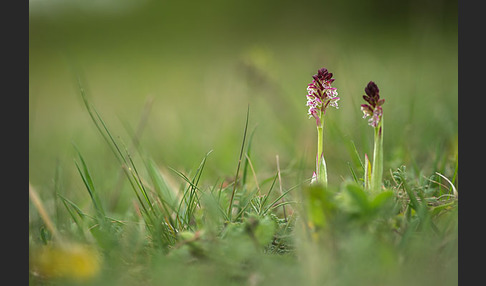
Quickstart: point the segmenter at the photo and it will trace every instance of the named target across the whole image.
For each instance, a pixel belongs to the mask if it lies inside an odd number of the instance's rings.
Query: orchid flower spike
[[[364,114],[363,118],[370,116],[369,125],[376,128],[380,122],[382,117],[383,111],[381,107],[385,101],[385,99],[380,99],[379,93],[379,89],[376,84],[371,80],[366,87],[365,90],[366,95],[363,95],[364,100],[369,104],[362,104],[361,109]]]
[[[318,126],[322,126],[323,121],[322,120],[325,113],[326,109],[329,105],[338,108],[338,103],[339,97],[337,97],[338,93],[336,88],[331,86],[331,85],[335,79],[332,78],[333,74],[328,72],[327,68],[321,68],[316,75],[313,75],[313,81],[308,85],[307,90],[307,105],[309,108],[308,112],[309,118],[314,117]]]
[[[378,193],[382,190],[383,167],[383,111],[382,106],[385,101],[384,99],[380,99],[379,89],[373,81],[370,81],[364,89],[366,94],[362,98],[369,104],[362,104],[361,109],[364,114],[363,118],[370,116],[368,122],[374,129],[374,138],[373,161],[371,171],[371,176],[365,176],[365,189],[368,185],[372,193]]]
[[[331,86],[334,81],[333,74],[328,72],[327,68],[322,68],[318,70],[317,74],[313,75],[313,79],[307,88],[307,105],[309,108],[308,112],[309,118],[314,117],[316,121],[318,137],[316,163],[316,170],[312,176],[311,183],[320,183],[327,186],[327,169],[324,157],[323,148],[323,117],[328,106],[332,106],[338,109],[338,103],[339,97],[337,97],[338,93],[336,88]]]

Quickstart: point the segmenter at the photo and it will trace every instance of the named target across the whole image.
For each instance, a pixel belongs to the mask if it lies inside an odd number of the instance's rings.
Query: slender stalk
[[[365,158],[364,175],[364,186],[365,190],[370,190],[370,184],[372,171],[372,167],[370,163],[369,159],[366,153],[365,154]]]
[[[379,193],[381,189],[382,180],[383,174],[383,116],[380,122],[376,128],[375,126],[374,143],[374,148],[371,179],[371,191],[374,193]]]
[[[317,181],[325,186],[327,186],[327,170],[323,152],[323,124],[319,125],[321,126],[317,126],[318,140],[317,146],[317,150],[316,169]]]
[[[283,195],[282,184],[281,173],[279,163],[279,157],[277,154],[276,156],[277,170],[279,182],[280,194]],[[285,203],[284,197],[282,197],[281,202],[282,203],[283,213],[285,221],[287,221],[287,216],[285,207],[284,203]]]
[[[58,232],[49,216],[47,211],[44,205],[37,192],[32,186],[29,181],[29,197],[32,202],[36,208],[40,216],[44,223],[51,233],[54,240],[60,241],[61,238],[59,232]]]
[[[240,152],[237,168],[234,183],[232,192],[227,213],[227,215],[230,221],[231,221],[232,213],[232,207],[237,184],[239,171],[243,154],[245,142],[247,132],[249,113],[249,105],[248,105],[246,117],[245,130],[244,128],[243,140]]]
[[[322,155],[323,151],[323,128],[322,126],[318,126],[317,129],[318,138],[317,149],[317,156],[316,169],[318,176],[319,174],[319,167],[320,159]]]

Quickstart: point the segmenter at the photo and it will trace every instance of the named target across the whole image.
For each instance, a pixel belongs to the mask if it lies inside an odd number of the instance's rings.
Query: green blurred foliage
[[[448,167],[455,159],[457,144],[457,2],[453,1],[221,1],[129,1],[81,1],[31,0],[29,19],[29,178],[43,193],[52,191],[55,169],[60,166],[63,172],[60,183],[70,199],[89,201],[73,161],[76,156],[72,143],[76,144],[90,166],[94,183],[102,190],[112,190],[119,176],[117,162],[93,126],[80,98],[75,77],[80,76],[86,85],[88,95],[113,132],[128,146],[143,114],[149,114],[140,139],[140,148],[154,160],[155,164],[181,170],[195,170],[200,158],[210,150],[214,150],[208,159],[204,177],[211,181],[234,174],[243,133],[246,108],[250,106],[250,131],[256,128],[252,151],[252,162],[259,176],[266,178],[275,173],[277,154],[283,170],[299,170],[305,176],[311,176],[314,165],[316,133],[314,121],[306,118],[305,89],[318,68],[325,66],[334,74],[341,101],[339,110],[330,110],[326,116],[324,146],[330,184],[337,184],[350,175],[347,163],[354,160],[349,148],[353,139],[361,156],[372,153],[372,130],[362,118],[359,108],[365,85],[371,80],[377,83],[386,102],[384,108],[386,120],[384,173],[405,163],[428,174],[434,168],[450,177],[453,171]],[[283,177],[284,185],[295,184],[294,171]],[[143,108],[148,100],[153,100],[149,113]],[[106,200],[110,192],[100,191],[100,200]]]
[[[102,274],[93,281],[92,285],[242,285],[322,285],[322,280],[332,285],[351,285],[358,281],[363,285],[455,285],[457,274],[457,210],[449,212],[456,202],[444,203],[438,199],[449,191],[422,177],[436,171],[453,178],[457,159],[457,48],[457,1],[426,0],[402,1],[292,1],[288,0],[248,1],[149,1],[110,0],[94,1],[31,0],[29,19],[29,179],[43,196],[57,226],[70,239],[92,237],[105,254]],[[276,155],[279,155],[283,189],[287,190],[311,175],[315,165],[316,123],[306,115],[306,86],[321,66],[333,71],[341,101],[339,110],[330,110],[326,116],[324,145],[330,189],[309,188],[298,194],[309,200],[306,214],[318,233],[326,238],[325,243],[304,243],[308,224],[297,221],[294,230],[271,214],[242,216],[241,221],[225,224],[219,206],[227,206],[230,187],[218,198],[219,185],[233,180],[244,130],[246,110],[250,106],[249,132],[255,131],[251,146],[251,161],[262,190],[266,192],[276,172]],[[90,120],[79,93],[76,76],[81,78],[91,100],[116,138],[133,151],[136,166],[142,166],[130,140],[145,115],[147,119],[139,139],[140,152],[150,158],[148,174],[142,174],[142,178],[151,179],[165,197],[170,189],[181,189],[183,180],[167,168],[174,168],[192,179],[202,157],[210,151],[201,180],[201,208],[194,210],[188,223],[196,229],[180,231],[174,242],[162,244],[163,223],[150,230],[136,211],[136,200],[126,180],[120,193],[118,213],[106,214],[124,220],[120,223],[103,216],[114,227],[102,228],[85,215],[97,213],[80,175],[85,168],[76,169],[77,150],[82,154],[101,205],[107,208],[115,193],[120,176],[119,163]],[[362,178],[353,142],[360,159],[372,152],[373,132],[359,109],[366,84],[371,80],[376,81],[385,100],[384,178],[402,194],[403,201],[392,200],[390,190],[370,199],[356,183],[342,184],[343,179],[351,178],[350,167]],[[52,238],[35,211],[29,209],[29,243],[48,243]],[[240,204],[251,201],[258,205],[264,199],[244,189],[236,193]],[[407,179],[404,172],[388,172],[402,165],[409,166],[407,175],[420,183],[398,186]],[[253,171],[248,169],[246,181],[254,189]],[[70,218],[62,208],[61,201],[72,214]],[[395,207],[401,201],[404,206],[399,214]],[[56,191],[75,203],[56,197]],[[209,194],[206,185],[214,186]]]

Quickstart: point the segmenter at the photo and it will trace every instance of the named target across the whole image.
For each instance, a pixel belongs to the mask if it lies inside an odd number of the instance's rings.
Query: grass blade
[[[169,168],[173,171],[182,178],[183,178],[185,182],[189,184],[180,201],[176,214],[178,218],[182,217],[185,224],[184,226],[190,228],[190,220],[196,207],[199,205],[199,198],[196,191],[199,190],[198,186],[207,158],[212,151],[212,150],[205,155],[198,168],[192,180],[187,177],[183,173],[172,168]],[[181,209],[185,210],[183,216],[181,216]],[[183,207],[185,202],[185,208]]]
[[[246,151],[245,158],[243,165],[243,172],[241,181],[243,186],[245,186],[247,177],[248,165],[250,163],[249,160],[251,152],[251,148],[254,134],[256,130],[256,128],[254,128],[249,137]]]
[[[276,159],[277,171],[279,182],[279,188],[281,196],[283,194],[282,187],[281,171],[280,170],[279,157],[280,156],[276,155]],[[284,217],[285,221],[287,221],[287,216],[285,206],[285,204],[282,205]],[[286,202],[285,201],[283,196],[282,199],[282,203]]]
[[[263,212],[263,208],[265,205],[272,191],[276,181],[278,177],[278,174],[276,174],[272,183],[269,189],[269,190],[263,200],[261,204],[261,207],[259,213],[262,214]]]
[[[350,140],[351,144],[352,144],[353,152],[363,171],[364,173],[365,169],[365,166],[362,161],[358,151],[356,147],[355,142],[352,140]]]
[[[359,183],[359,181],[355,172],[350,163],[351,162],[347,162],[348,168],[350,171],[354,181],[357,183]]]
[[[75,145],[75,148],[78,154],[81,163],[81,167],[75,160],[75,164],[79,173],[88,192],[100,220],[104,220],[105,214],[105,212],[101,204],[89,171],[87,167],[86,163],[79,150],[78,150]]]
[[[153,103],[153,97],[149,97],[146,101],[140,120],[135,131],[132,131],[127,123],[124,124],[125,128],[130,135],[131,140],[128,149],[130,152],[134,148],[140,152],[139,146],[140,138],[148,120],[148,116]],[[120,197],[120,193],[123,181],[123,175],[124,171],[121,167],[117,176],[117,180],[113,189],[113,194],[110,200],[109,210],[114,210],[118,203]]]
[[[149,160],[146,164],[147,169],[150,177],[151,177],[154,187],[158,195],[159,199],[163,202],[164,206],[169,205],[170,210],[174,211],[176,207],[176,201],[177,199],[173,191],[169,188],[168,184],[165,179],[160,172],[156,164],[153,160]],[[167,209],[167,213],[169,213]]]
[[[51,233],[53,238],[59,241],[61,237],[60,237],[59,233],[52,222],[44,206],[44,205],[37,192],[32,186],[29,182],[29,197],[32,202],[36,208],[40,216],[44,223]]]
[[[81,238],[86,239],[86,237],[83,226],[81,224],[76,216],[72,211],[71,208],[76,212],[78,216],[82,219],[86,216],[91,217],[81,211],[81,209],[75,204],[74,203],[58,193],[56,194],[60,197],[63,204],[78,228],[79,234],[83,237]]]
[[[248,124],[249,116],[249,107],[248,105],[247,111],[246,120],[243,137],[240,153],[236,171],[234,183],[232,192],[231,196],[227,213],[230,220],[231,221],[232,214],[231,216],[233,202],[237,184],[238,176],[241,163],[246,137]]]

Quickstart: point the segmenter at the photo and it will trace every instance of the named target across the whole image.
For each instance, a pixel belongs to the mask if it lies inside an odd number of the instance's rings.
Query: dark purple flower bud
[[[366,87],[364,92],[368,95],[363,95],[363,99],[370,104],[362,104],[361,109],[364,115],[363,118],[370,116],[369,123],[372,127],[377,127],[382,118],[383,111],[381,106],[385,103],[385,99],[380,99],[378,86],[371,80]]]
[[[379,89],[376,84],[372,81],[370,81],[365,89],[366,94],[372,98],[376,99],[379,98]]]
[[[371,105],[373,105],[373,103],[374,103],[372,98],[370,96],[364,95],[363,94],[363,99]]]

